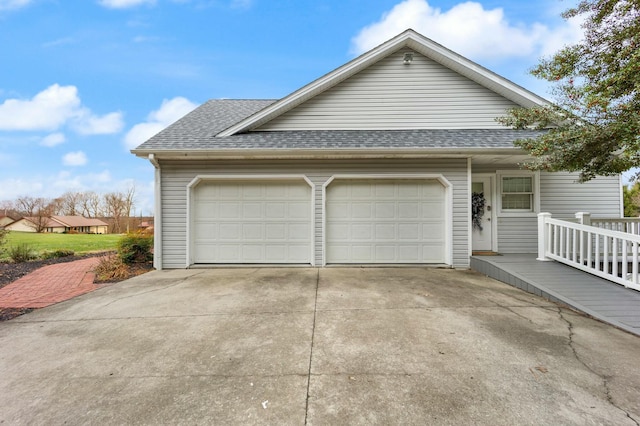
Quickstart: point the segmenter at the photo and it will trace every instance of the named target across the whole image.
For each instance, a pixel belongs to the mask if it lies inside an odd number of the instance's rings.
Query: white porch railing
[[[551,213],[539,213],[538,218],[538,261],[555,260],[627,287],[640,291],[639,276],[639,257],[640,235],[612,230],[581,223],[571,222],[552,218]],[[596,223],[596,219],[590,219],[587,213],[577,213],[578,222]],[[614,219],[608,219],[609,223],[625,223],[625,220]]]
[[[605,218],[607,219],[599,218],[590,218],[590,225],[603,229],[616,231],[628,233],[636,235],[640,235],[640,218]],[[589,223],[582,222],[580,223],[587,224]]]

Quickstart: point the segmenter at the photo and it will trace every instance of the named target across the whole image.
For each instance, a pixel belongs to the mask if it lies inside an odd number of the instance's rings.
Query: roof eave
[[[490,153],[492,155],[513,155],[526,154],[526,152],[515,147],[509,148],[476,147],[478,148],[400,148],[378,149],[257,149],[191,150],[133,150],[132,153],[141,158],[149,159],[151,154],[155,160],[195,160],[204,159],[208,160],[223,159],[266,159],[270,160],[279,159],[362,159],[385,158],[467,158]]]

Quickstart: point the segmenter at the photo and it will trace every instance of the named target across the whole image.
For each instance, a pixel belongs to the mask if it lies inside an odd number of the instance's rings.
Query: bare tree
[[[111,192],[104,195],[104,206],[106,215],[112,218],[113,221],[111,233],[122,233],[126,225],[126,231],[129,232],[130,225],[129,223],[130,215],[134,205],[135,188],[134,184],[128,188],[126,192]],[[123,227],[123,222],[127,223]]]
[[[112,233],[122,233],[122,226],[121,221],[124,215],[125,207],[125,195],[120,192],[111,192],[104,195],[104,199],[105,213],[107,213],[107,216],[111,217],[113,221],[112,228],[110,231]]]
[[[76,192],[68,191],[58,198],[60,207],[59,206],[59,211],[61,215],[70,216],[83,215],[83,202],[86,193],[80,192]]]
[[[126,217],[126,232],[128,233],[130,230],[130,225],[131,213],[134,206],[135,186],[133,183],[127,190],[124,194],[124,212],[123,212]]]
[[[16,208],[15,203],[13,200],[4,200],[0,201],[0,215],[3,216],[7,216],[15,219],[15,218],[19,217],[19,214]]]
[[[100,217],[105,216],[102,199],[98,194],[92,191],[86,191],[88,192],[77,193],[78,196],[76,208],[78,213],[85,217],[92,218]]]
[[[40,197],[21,196],[16,199],[16,209],[24,216],[29,217],[29,223],[38,233],[43,232],[46,228],[50,217],[54,211],[55,205],[50,200]]]
[[[64,212],[63,205],[63,199],[62,197],[59,197],[52,199],[49,204],[50,210],[50,214],[53,215],[64,215],[63,210]]]

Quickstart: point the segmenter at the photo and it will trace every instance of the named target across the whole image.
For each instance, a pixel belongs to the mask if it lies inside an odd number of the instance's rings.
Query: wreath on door
[[[485,205],[486,201],[483,192],[472,192],[472,225],[474,229],[483,230],[482,223],[482,218],[484,214],[485,210]]]

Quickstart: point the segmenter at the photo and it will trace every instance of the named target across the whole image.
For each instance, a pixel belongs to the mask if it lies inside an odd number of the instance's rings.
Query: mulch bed
[[[94,257],[100,257],[116,253],[114,252],[100,252],[90,254],[69,256],[44,260],[38,260],[20,263],[4,262],[0,262],[0,288],[5,286],[30,273],[44,266],[55,264],[69,262]],[[32,308],[0,308],[0,321],[8,320],[35,310]],[[151,264],[129,266],[128,275],[123,280],[149,271],[154,268]],[[120,280],[110,280],[112,281],[95,282],[101,284],[107,282],[112,283]]]

